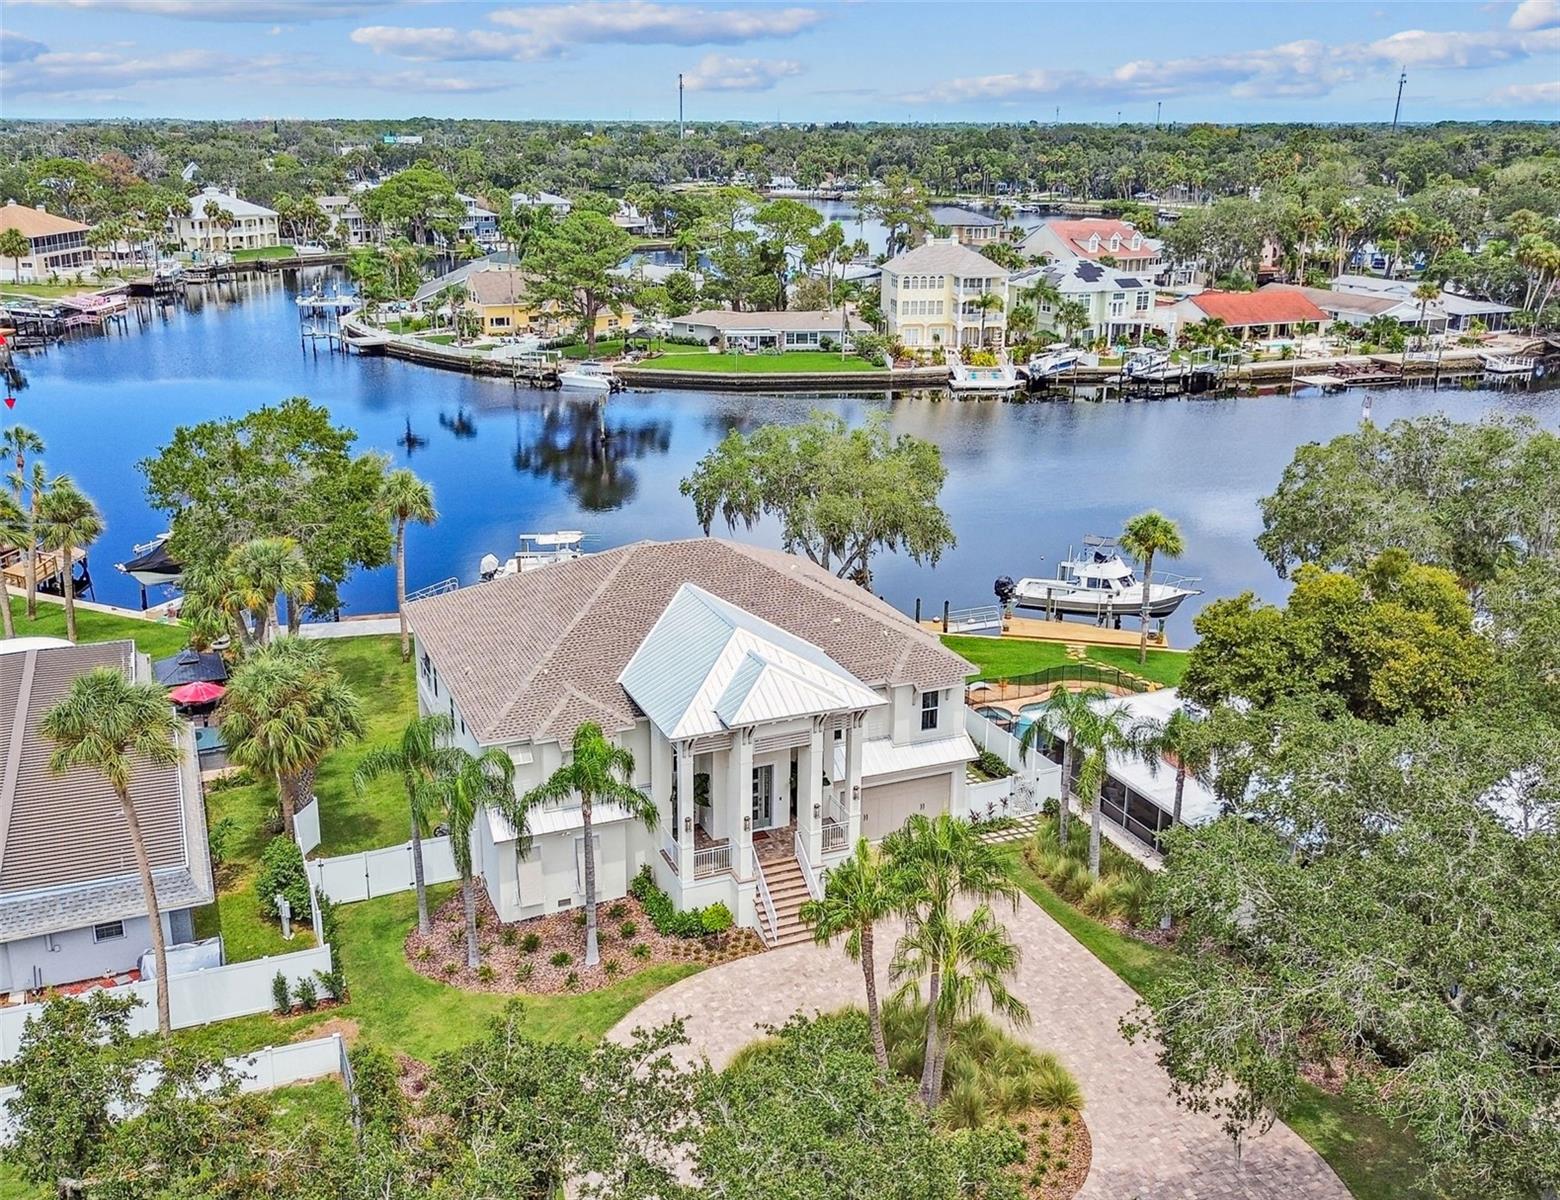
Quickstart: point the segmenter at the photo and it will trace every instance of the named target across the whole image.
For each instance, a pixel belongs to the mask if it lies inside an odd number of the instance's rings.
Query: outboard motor
[[[482,581],[490,581],[496,576],[500,565],[496,556],[489,553],[483,555],[479,563],[479,576]]]
[[[1007,576],[1001,576],[994,581],[994,592],[999,603],[1005,607],[1010,605],[1016,593],[1016,585],[1014,580]]]

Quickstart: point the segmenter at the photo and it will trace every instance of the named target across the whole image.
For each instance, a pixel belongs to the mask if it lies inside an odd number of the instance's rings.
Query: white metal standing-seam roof
[[[583,825],[583,813],[578,804],[533,808],[527,815],[526,828],[532,837],[581,829]],[[630,818],[627,809],[615,802],[595,802],[592,811],[593,828]],[[496,844],[516,840],[517,832],[502,815],[490,808],[486,809],[490,832]]]
[[[965,732],[950,736],[896,745],[890,737],[866,739],[862,746],[862,777],[864,781],[879,776],[930,769],[975,760],[977,753],[969,736]],[[843,778],[845,772],[844,747],[836,743],[834,751],[836,777]]]
[[[620,674],[619,683],[662,734],[672,741],[720,732],[733,727],[831,712],[873,708],[887,702],[816,646],[688,582],[681,586]]]

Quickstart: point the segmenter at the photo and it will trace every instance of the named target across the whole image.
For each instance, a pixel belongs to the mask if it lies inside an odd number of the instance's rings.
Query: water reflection
[[[667,420],[616,418],[599,403],[561,401],[545,406],[535,432],[527,436],[518,408],[513,466],[520,473],[562,488],[584,511],[596,513],[617,510],[633,500],[639,488],[638,472],[630,465],[647,457],[665,456],[671,448],[672,426]]]

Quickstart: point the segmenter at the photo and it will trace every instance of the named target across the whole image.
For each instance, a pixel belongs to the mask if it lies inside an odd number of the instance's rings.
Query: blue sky
[[[487,3],[435,0],[6,0],[0,11],[0,116],[361,117],[676,118],[676,74],[687,75],[689,119],[1008,121],[1035,119],[1152,121],[1159,101],[1167,121],[1389,120],[1399,66],[1407,68],[1404,119],[1560,118],[1560,0],[1499,3],[1417,2],[989,3],[947,1],[923,3],[706,0],[601,0],[595,3]]]

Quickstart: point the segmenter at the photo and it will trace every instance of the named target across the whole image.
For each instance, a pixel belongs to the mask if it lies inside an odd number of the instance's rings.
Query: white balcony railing
[[[732,849],[729,843],[697,849],[694,856],[694,878],[704,878],[731,871]]]

